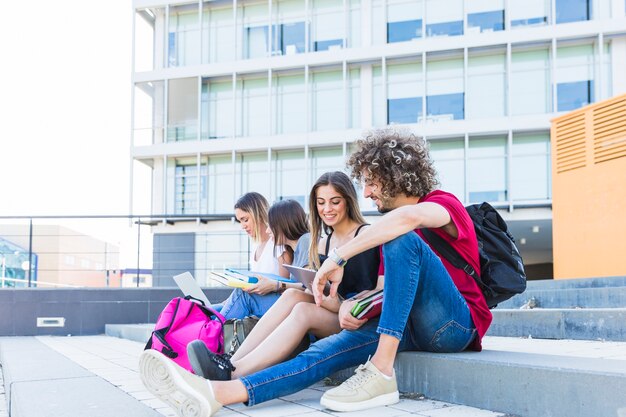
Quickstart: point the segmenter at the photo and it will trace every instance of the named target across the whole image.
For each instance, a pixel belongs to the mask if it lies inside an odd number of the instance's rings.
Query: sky
[[[129,213],[129,170],[131,91],[132,6],[129,0],[102,2],[78,0],[33,0],[4,2],[2,8],[0,72],[0,216],[49,215],[120,215]],[[93,233],[116,243],[124,237],[102,227],[92,227]]]

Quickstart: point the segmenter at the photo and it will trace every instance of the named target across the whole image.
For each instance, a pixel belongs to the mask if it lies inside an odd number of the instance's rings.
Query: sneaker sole
[[[187,347],[188,359],[194,373],[195,374],[204,378],[207,379],[207,374],[203,368],[201,364],[197,359],[199,355],[201,355],[200,349],[196,348],[195,344],[191,343]]]
[[[141,379],[146,388],[154,395],[174,409],[179,417],[202,417],[211,415],[211,409],[209,401],[190,387],[178,374],[172,362],[168,359],[154,350],[147,350],[142,353],[139,363],[139,370]]]
[[[322,397],[320,401],[321,405],[333,411],[347,412],[354,411],[358,411],[374,407],[383,406],[394,404],[399,402],[399,391],[394,392],[377,396],[368,400],[357,402],[346,402],[338,401]]]

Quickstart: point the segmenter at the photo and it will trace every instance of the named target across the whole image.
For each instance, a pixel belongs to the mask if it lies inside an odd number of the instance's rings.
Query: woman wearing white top
[[[276,274],[288,278],[290,273],[281,265],[292,263],[294,253],[285,246],[284,231],[280,229],[279,245],[275,245],[271,230],[268,226],[268,201],[260,194],[253,191],[242,196],[235,205],[235,215],[242,228],[255,243],[250,259],[251,270],[256,272]],[[300,284],[285,283],[257,274],[258,283],[245,289],[235,289],[224,303],[220,313],[228,319],[230,318],[241,318],[252,315],[260,317],[266,313],[286,288],[301,288]],[[303,234],[307,232],[306,219],[303,211],[300,206],[301,214],[295,216],[289,223],[293,224],[299,235],[296,240]],[[279,204],[282,208],[284,204]]]

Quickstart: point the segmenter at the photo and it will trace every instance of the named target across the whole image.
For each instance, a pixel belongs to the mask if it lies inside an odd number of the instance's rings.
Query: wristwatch
[[[330,259],[338,265],[338,266],[343,267],[347,264],[347,260],[344,259],[339,256],[335,247],[330,253],[328,256],[329,260]]]

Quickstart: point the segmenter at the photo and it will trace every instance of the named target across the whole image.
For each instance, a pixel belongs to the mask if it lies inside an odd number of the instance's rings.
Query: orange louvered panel
[[[604,106],[593,109],[594,133],[594,163],[596,164],[619,158],[626,157],[626,97]]]
[[[586,140],[585,129],[585,113],[578,113],[569,118],[559,120],[556,124],[555,128],[556,134],[555,142],[556,150],[556,165],[557,173],[568,171],[584,167],[586,162],[586,157],[585,144]]]

